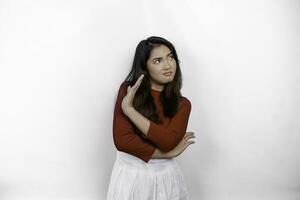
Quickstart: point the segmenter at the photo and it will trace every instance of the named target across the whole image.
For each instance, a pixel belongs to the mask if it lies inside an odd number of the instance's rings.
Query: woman
[[[180,168],[175,158],[183,152],[189,145],[195,142],[188,139],[194,138],[193,132],[186,132],[186,130],[191,109],[191,104],[189,100],[181,95],[180,90],[182,85],[182,81],[178,58],[174,46],[164,38],[153,36],[139,42],[136,49],[133,64],[131,71],[119,88],[118,95],[115,106],[113,122],[113,137],[114,143],[117,149],[117,157],[112,172],[106,200],[188,200],[189,197]]]

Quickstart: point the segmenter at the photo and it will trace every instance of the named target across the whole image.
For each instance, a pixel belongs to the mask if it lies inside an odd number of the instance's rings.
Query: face
[[[161,46],[156,47],[152,50],[149,58],[147,62],[147,68],[149,72],[151,80],[151,88],[159,91],[163,91],[164,85],[168,83],[173,81],[176,70],[176,61],[171,51],[168,47],[164,45],[159,45]]]

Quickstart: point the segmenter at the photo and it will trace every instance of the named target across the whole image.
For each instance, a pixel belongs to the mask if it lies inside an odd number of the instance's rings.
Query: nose
[[[163,69],[164,67],[164,69],[168,69],[172,66],[171,65],[168,61],[164,61]]]

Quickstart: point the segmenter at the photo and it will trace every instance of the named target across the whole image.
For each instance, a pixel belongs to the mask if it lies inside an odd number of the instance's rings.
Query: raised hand
[[[132,104],[135,94],[139,87],[141,83],[144,76],[144,74],[142,74],[138,79],[134,85],[132,87],[130,86],[127,87],[127,93],[125,97],[124,95],[124,97],[121,104],[122,109],[125,114],[129,109],[133,108],[132,107]]]

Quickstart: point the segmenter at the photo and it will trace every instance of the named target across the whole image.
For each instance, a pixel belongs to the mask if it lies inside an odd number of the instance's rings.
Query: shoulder
[[[119,88],[117,92],[116,99],[116,104],[118,107],[119,108],[123,99],[126,95],[127,93],[128,81],[126,81],[122,82],[119,86]]]
[[[181,101],[182,106],[187,108],[187,109],[191,110],[192,105],[191,102],[187,97],[181,96],[180,103]]]
[[[119,87],[119,94],[123,94],[126,93],[128,85],[129,85],[129,81],[125,81],[121,83]]]
[[[127,88],[128,84],[129,86],[129,81],[125,81],[121,83],[119,89]]]

